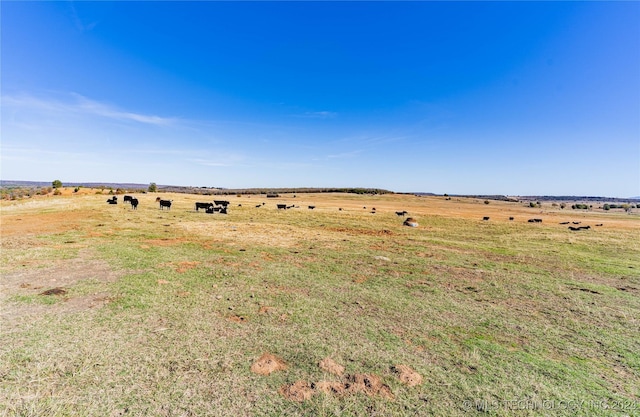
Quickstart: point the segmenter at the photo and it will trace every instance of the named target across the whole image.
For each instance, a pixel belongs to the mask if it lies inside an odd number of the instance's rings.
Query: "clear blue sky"
[[[378,187],[392,190],[463,194],[639,196],[640,192],[640,2],[46,2],[1,2],[1,179],[76,182],[126,182],[229,187]]]

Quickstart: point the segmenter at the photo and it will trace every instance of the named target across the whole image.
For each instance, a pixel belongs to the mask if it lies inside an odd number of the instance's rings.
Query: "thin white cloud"
[[[5,95],[1,97],[2,107],[15,108],[15,109],[82,114],[90,115],[125,122],[135,122],[143,124],[158,126],[164,126],[173,125],[179,122],[179,119],[163,117],[126,111],[124,111],[113,106],[89,99],[73,92],[69,101],[64,101],[59,99],[47,98],[43,98],[27,95],[21,95],[17,96]]]
[[[335,118],[338,114],[339,113],[328,111],[309,111],[307,112],[306,112],[301,115],[296,115],[299,117],[309,118],[324,119]]]
[[[93,22],[85,25],[80,18],[78,14],[73,1],[71,1],[67,4],[69,4],[73,20],[76,27],[80,32],[91,31],[96,25],[97,27],[98,22]]]

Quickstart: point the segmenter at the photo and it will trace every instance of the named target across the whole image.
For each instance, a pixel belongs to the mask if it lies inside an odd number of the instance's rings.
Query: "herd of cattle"
[[[213,203],[209,202],[195,202],[195,211],[199,211],[200,209],[204,209],[206,213],[213,214],[213,213],[228,214],[228,207],[231,202],[224,200],[214,200]],[[130,203],[132,209],[136,210],[140,200],[132,196],[126,195],[123,198],[124,203]],[[157,197],[155,202],[159,203],[159,207],[162,211],[165,207],[170,210],[173,200],[165,200]],[[283,204],[277,204],[277,210],[286,210],[294,208],[300,208],[299,206]],[[570,226],[567,228],[572,231],[588,230],[592,227],[588,226]],[[117,204],[118,198],[114,196],[107,200],[107,204]],[[404,217],[408,215],[407,210],[395,211],[396,215]],[[529,223],[542,223],[542,219],[538,218],[533,218],[528,220]],[[256,205],[256,209],[266,205],[264,203]],[[570,222],[566,221],[558,224],[563,225],[571,224]],[[315,209],[315,205],[309,205],[307,209]],[[489,221],[490,217],[486,216],[481,220]],[[372,208],[370,213],[375,214],[376,209]],[[514,220],[514,217],[509,217],[510,222]],[[582,222],[571,222],[576,225]],[[594,226],[601,226],[604,224],[597,224]],[[337,210],[342,211],[342,207]],[[410,220],[414,221],[411,217]],[[406,225],[406,221],[403,223]]]
[[[592,228],[588,225],[584,226],[569,226],[568,229],[572,231],[588,230]],[[543,220],[539,218],[531,218],[533,219],[528,219],[528,223],[542,223]],[[575,225],[581,224],[581,222],[579,221],[570,222],[568,221],[558,223],[561,225],[566,225],[572,223]],[[482,220],[485,221],[489,221],[490,217],[485,216]],[[509,220],[512,221],[514,220],[514,217],[509,217]],[[602,222],[599,224],[594,225],[596,226],[603,226]]]

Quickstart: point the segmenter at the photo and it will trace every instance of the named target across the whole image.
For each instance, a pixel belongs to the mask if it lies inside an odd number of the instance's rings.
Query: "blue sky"
[[[1,2],[1,175],[2,179],[75,182],[127,182],[238,188],[261,187],[375,187],[404,192],[418,191],[459,194],[640,196],[640,2],[41,2]]]

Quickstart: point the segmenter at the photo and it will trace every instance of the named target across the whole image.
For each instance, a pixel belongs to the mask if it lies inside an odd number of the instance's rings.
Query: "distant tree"
[[[561,209],[563,209],[567,206],[566,205],[565,203],[561,203],[560,206]]]
[[[530,202],[529,205],[529,207],[536,207],[536,204],[534,202]]]
[[[152,182],[149,186],[148,188],[148,192],[157,192],[157,187],[156,183]]]
[[[604,204],[603,209],[607,211],[610,210],[610,205],[608,204]]]
[[[61,181],[59,180],[54,180],[52,183],[53,188],[61,188],[63,185]]]

